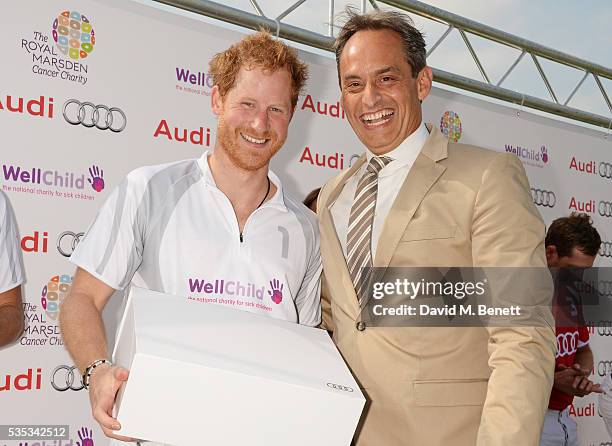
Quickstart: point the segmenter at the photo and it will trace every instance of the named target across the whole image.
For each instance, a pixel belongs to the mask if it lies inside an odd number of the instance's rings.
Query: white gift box
[[[365,403],[363,395],[326,331],[216,305],[202,303],[139,288],[132,287],[118,333],[113,356],[114,362],[130,370],[130,377],[118,394],[114,412],[122,427],[117,433],[125,436],[179,446],[199,444],[252,446],[349,445]]]

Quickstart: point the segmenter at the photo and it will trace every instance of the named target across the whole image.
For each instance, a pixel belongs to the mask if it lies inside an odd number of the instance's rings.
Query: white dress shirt
[[[424,145],[429,133],[424,122],[395,149],[385,155],[394,159],[379,172],[378,188],[372,232],[372,259],[375,258],[377,244],[387,216],[407,175]],[[332,205],[330,209],[334,223],[345,257],[349,219],[350,213],[358,183],[364,172],[370,159],[375,155],[366,148],[367,160],[345,184],[337,199]]]

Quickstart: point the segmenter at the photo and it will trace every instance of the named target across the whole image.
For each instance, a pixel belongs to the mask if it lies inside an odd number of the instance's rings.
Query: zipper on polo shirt
[[[244,233],[240,232],[239,237],[240,243],[243,243],[244,239],[243,238],[243,234]]]

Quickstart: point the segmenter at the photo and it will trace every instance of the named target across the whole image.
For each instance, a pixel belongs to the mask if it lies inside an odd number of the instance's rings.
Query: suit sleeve
[[[545,226],[532,201],[527,178],[523,166],[517,158],[510,154],[497,155],[483,173],[482,180],[476,199],[472,227],[472,253],[474,267],[526,267],[539,272],[546,286],[539,288],[539,296],[516,296],[526,290],[530,290],[530,286],[520,286],[509,279],[502,288],[504,298],[511,301],[537,302],[537,310],[530,316],[535,318],[532,326],[512,327],[487,327],[489,335],[488,348],[489,358],[488,362],[491,372],[477,440],[477,446],[539,446],[541,430],[551,391],[555,361],[556,342],[553,317],[549,307],[552,294],[552,283],[547,269],[544,246]]]

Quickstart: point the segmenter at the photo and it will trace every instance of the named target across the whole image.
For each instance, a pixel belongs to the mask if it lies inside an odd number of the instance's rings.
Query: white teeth
[[[247,141],[253,143],[260,144],[264,144],[266,141],[266,139],[257,139],[241,133],[241,136]]]
[[[371,121],[379,120],[383,118],[388,116],[393,115],[394,111],[388,109],[384,110],[374,113],[363,115],[363,120],[369,123],[371,123]]]

